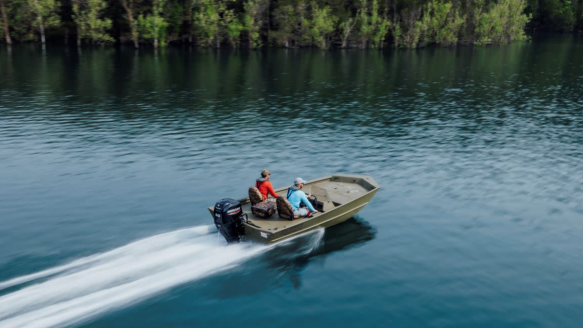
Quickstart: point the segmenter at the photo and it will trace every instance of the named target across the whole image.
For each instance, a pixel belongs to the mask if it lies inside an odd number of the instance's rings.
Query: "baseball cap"
[[[299,177],[295,179],[294,182],[295,185],[300,184],[305,184],[306,182],[305,180],[300,177]]]

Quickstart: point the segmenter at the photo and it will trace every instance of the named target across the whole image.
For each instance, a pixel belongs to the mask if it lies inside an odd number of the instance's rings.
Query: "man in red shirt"
[[[270,181],[269,180],[270,175],[270,171],[266,169],[264,169],[261,173],[262,177],[257,179],[256,182],[256,187],[262,195],[263,199],[267,199],[269,195],[270,195],[275,198],[279,197],[278,196],[273,189],[273,187]]]

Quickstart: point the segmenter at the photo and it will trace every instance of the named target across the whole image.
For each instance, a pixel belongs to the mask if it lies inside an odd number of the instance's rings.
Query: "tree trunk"
[[[157,49],[159,44],[158,41],[158,37],[159,33],[158,28],[158,17],[156,16],[154,16],[154,27],[155,25],[154,32],[154,48],[156,48]]]
[[[75,21],[76,25],[76,34],[77,39],[76,42],[78,47],[82,46],[81,45],[81,29],[79,20],[81,19],[77,16],[79,16],[81,11],[81,7],[79,1],[80,0],[72,0],[73,10],[73,11],[77,17],[76,17]],[[75,8],[77,8],[77,12],[75,12]]]
[[[354,21],[353,21],[351,26],[350,23],[351,18],[348,19],[346,30],[342,41],[342,45],[341,48],[346,48],[347,46],[347,41],[350,34],[352,30],[355,26],[358,21],[358,18],[360,13],[360,9],[356,12],[356,16],[354,17]]]
[[[347,41],[353,26],[355,25],[352,25],[352,27],[347,28],[345,32],[343,37],[342,42],[341,48],[343,49],[347,48]],[[356,22],[356,19],[355,20]]]
[[[7,13],[5,5],[5,0],[0,0],[0,9],[2,17],[3,25],[4,25],[5,37],[6,42],[9,46],[12,42],[10,35],[8,22]]]
[[[127,0],[122,0],[122,4],[126,11],[131,32],[133,42],[136,49],[139,48],[137,31],[136,31],[134,23],[133,12],[133,1],[131,0],[128,6]]]
[[[193,15],[192,10],[193,12],[193,5],[191,4],[195,3],[191,1],[189,4],[190,4],[188,8],[188,33],[188,41],[191,45],[193,42],[194,28]]]
[[[41,43],[44,45],[46,43],[45,34],[44,26],[42,16],[39,16],[40,20],[39,26],[41,37]]]

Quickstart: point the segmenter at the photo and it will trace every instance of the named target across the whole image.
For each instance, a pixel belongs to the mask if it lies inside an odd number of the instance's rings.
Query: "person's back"
[[[271,183],[269,180],[270,176],[270,171],[266,169],[264,169],[261,173],[262,177],[257,179],[256,182],[256,187],[262,195],[263,199],[267,199],[269,195],[270,195],[275,198],[279,197],[278,196],[275,192]]]
[[[295,185],[291,187],[290,187],[287,192],[287,198],[290,203],[294,209],[295,210],[296,210],[300,207],[301,203],[301,202],[304,197],[307,198],[307,195]]]
[[[287,194],[287,198],[289,202],[292,206],[294,211],[294,215],[297,216],[304,217],[318,212],[313,206],[309,200],[307,195],[301,190],[305,182],[302,178],[298,178],[294,180],[294,185],[288,189]],[[302,202],[307,208],[300,207]]]

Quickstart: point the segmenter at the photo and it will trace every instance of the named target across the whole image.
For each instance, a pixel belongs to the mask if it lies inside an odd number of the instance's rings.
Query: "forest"
[[[104,45],[127,42],[135,47],[162,47],[171,44],[191,44],[200,47],[246,47],[254,49],[270,46],[293,48],[305,47],[332,48],[376,48],[391,47],[414,48],[429,45],[449,46],[459,44],[478,44],[504,43],[528,39],[528,31],[580,32],[583,27],[583,0],[356,0],[81,0],[0,0],[0,22],[2,30],[0,41],[9,44],[20,42],[57,42],[81,45]]]

